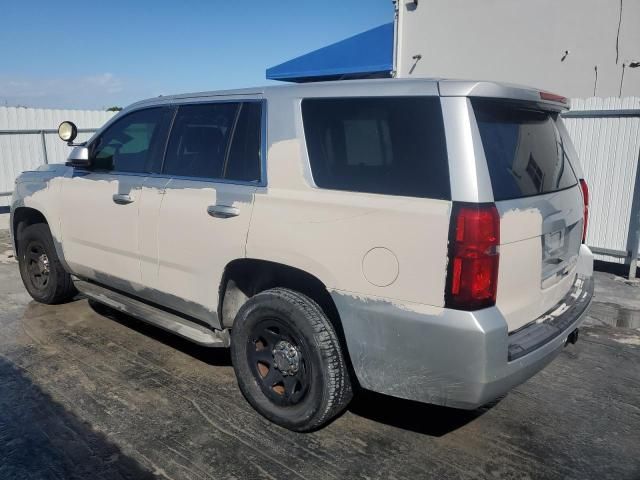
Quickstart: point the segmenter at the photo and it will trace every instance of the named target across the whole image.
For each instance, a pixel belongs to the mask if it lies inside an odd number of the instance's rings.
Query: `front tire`
[[[19,269],[25,288],[35,301],[46,304],[56,304],[63,303],[71,299],[77,292],[74,286],[70,275],[63,267],[57,255],[49,227],[45,222],[26,226],[18,238],[18,255]]]
[[[313,430],[327,423],[345,409],[352,397],[352,389],[346,364],[337,335],[331,323],[317,303],[301,293],[283,288],[275,288],[260,293],[250,298],[238,312],[231,333],[231,355],[239,387],[246,399],[258,412],[271,421],[285,428],[300,432]]]

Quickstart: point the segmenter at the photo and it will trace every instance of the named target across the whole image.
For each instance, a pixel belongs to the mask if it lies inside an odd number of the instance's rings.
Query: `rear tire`
[[[77,293],[70,275],[63,267],[57,255],[49,227],[45,222],[26,226],[18,238],[17,254],[20,272],[25,288],[35,301],[46,304],[56,304],[63,303],[74,297]]]
[[[275,288],[260,293],[250,298],[238,312],[231,333],[231,348],[232,360],[239,387],[246,399],[258,412],[271,421],[290,430],[302,432],[316,429],[325,424],[345,409],[352,397],[352,389],[346,364],[337,335],[330,321],[316,302],[301,293],[283,288]]]

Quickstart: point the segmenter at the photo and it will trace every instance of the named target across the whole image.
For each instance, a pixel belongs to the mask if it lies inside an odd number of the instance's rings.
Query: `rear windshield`
[[[339,190],[443,199],[450,199],[450,187],[443,121],[439,97],[361,97],[355,98],[339,98],[306,99],[302,101],[302,110],[307,147],[314,181],[318,187]]]
[[[497,201],[524,197],[553,192],[573,186],[578,182],[572,169],[564,143],[556,125],[556,113],[523,108],[514,104],[483,100],[472,100],[493,188],[494,198]]]

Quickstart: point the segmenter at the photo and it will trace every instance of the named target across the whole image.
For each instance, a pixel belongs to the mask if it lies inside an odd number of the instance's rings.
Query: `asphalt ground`
[[[568,346],[547,368],[490,406],[471,412],[426,405],[365,392],[359,394],[345,413],[321,431],[299,435],[270,424],[251,409],[238,390],[228,352],[197,347],[150,326],[83,299],[65,305],[47,306],[33,302],[23,288],[6,231],[0,233],[0,479],[272,479],[472,479],[480,478],[545,479],[640,479],[640,286],[610,274],[596,273],[596,298],[577,344]]]

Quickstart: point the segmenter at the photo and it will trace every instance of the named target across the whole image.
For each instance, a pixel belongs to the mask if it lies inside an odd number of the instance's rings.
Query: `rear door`
[[[494,99],[473,99],[472,103],[484,151],[496,205],[501,216],[500,231],[500,263],[496,304],[507,320],[510,331],[516,330],[539,317],[558,303],[569,291],[575,280],[577,261],[583,233],[583,199],[577,177],[570,156],[574,150],[569,145],[570,140],[562,134],[558,124],[561,120],[556,112],[543,111],[536,106]]]
[[[160,175],[170,179],[163,190],[158,225],[157,245],[158,263],[156,290],[158,302],[219,327],[217,316],[219,286],[226,265],[234,259],[245,257],[246,242],[256,188],[263,183],[261,164],[262,102],[257,100],[204,103],[179,106],[173,124],[162,169]]]
[[[257,192],[247,251],[249,257],[278,262],[309,272],[321,280],[332,293],[368,296],[373,310],[384,302],[412,302],[424,312],[440,313],[444,304],[447,241],[451,202],[449,169],[442,109],[435,84],[426,83],[396,96],[381,95],[376,96],[340,96],[329,90],[329,97],[275,98],[270,103],[270,134],[279,141],[270,144],[269,193]],[[303,145],[289,138],[297,133]]]

